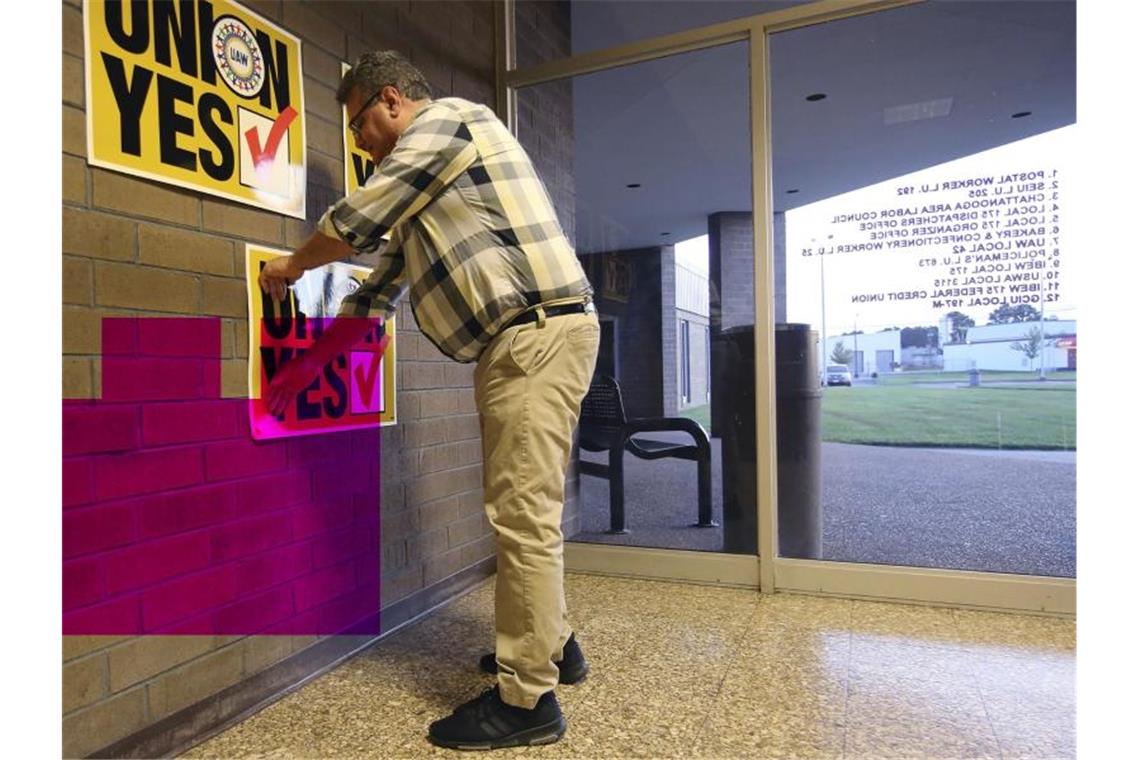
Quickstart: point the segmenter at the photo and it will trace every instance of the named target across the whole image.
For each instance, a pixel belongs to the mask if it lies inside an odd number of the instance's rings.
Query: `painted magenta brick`
[[[313,484],[314,492],[325,498],[340,496],[349,496],[359,493],[367,493],[375,485],[368,464],[358,467],[326,465],[313,470]]]
[[[72,511],[63,522],[62,529],[63,557],[68,559],[129,544],[136,539],[135,518],[136,505],[130,502],[119,502],[93,506]]]
[[[138,502],[138,515],[139,535],[143,540],[199,528],[209,525],[221,523],[234,518],[236,506],[234,489],[232,483],[191,488],[170,493],[152,495]]]
[[[180,447],[138,451],[123,455],[100,457],[94,463],[95,495],[97,500],[108,500],[149,493],[187,487],[201,482],[203,476],[202,453],[198,447]]]
[[[292,544],[241,560],[236,565],[236,575],[239,586],[245,591],[259,590],[288,581],[299,576],[309,573],[312,568],[311,551],[310,543]]]
[[[62,428],[63,456],[131,450],[139,445],[138,426],[138,407],[133,404],[118,404],[110,405],[87,401],[71,401],[64,404],[62,412]]]
[[[314,435],[291,438],[287,442],[288,458],[291,465],[323,465],[329,462],[335,462],[345,454],[342,447],[329,445],[329,435]],[[351,435],[347,432],[336,435]]]
[[[355,560],[356,581],[358,586],[367,587],[378,584],[381,570],[380,564],[371,553],[361,553]]]
[[[213,358],[220,358],[222,321],[216,318],[189,319],[179,318],[150,318],[137,321],[138,341],[138,353],[142,355],[155,356],[171,356]]]
[[[119,355],[138,355],[138,318],[104,318],[101,325],[102,346],[101,350],[104,357]]]
[[[219,635],[216,613],[211,610],[202,613],[189,618],[184,618],[172,624],[152,629],[146,629],[147,635]]]
[[[256,442],[249,438],[208,445],[205,450],[206,460],[206,476],[208,480],[214,481],[248,477],[284,469],[287,461],[285,441]]]
[[[251,515],[285,508],[296,504],[310,501],[312,493],[311,476],[308,470],[292,468],[281,473],[258,477],[245,478],[233,484],[236,494],[236,501],[240,514]]]
[[[98,602],[104,597],[102,565],[98,559],[79,559],[65,562],[63,566],[63,607],[65,611],[71,610]]]
[[[149,585],[206,567],[210,561],[210,535],[203,530],[195,533],[142,543],[120,550],[106,558],[107,593],[111,595]]]
[[[237,405],[228,400],[142,404],[142,440],[147,446],[204,441],[232,438],[239,434]]]
[[[231,602],[238,597],[241,587],[238,581],[237,567],[231,563],[169,581],[145,591],[142,597],[142,616],[144,629],[149,631],[159,629],[180,621],[190,623],[186,619],[204,610],[212,610]],[[215,634],[213,616],[197,614],[194,624],[203,628],[196,631],[183,629],[183,633]]]
[[[91,459],[64,459],[62,467],[62,502],[65,509],[87,503],[93,498],[93,468]]]
[[[297,506],[292,512],[293,535],[298,540],[333,531],[342,526],[351,524],[353,517],[353,509],[351,500],[344,499],[333,501],[324,501]]]
[[[219,631],[247,631],[253,634],[275,624],[279,624],[292,615],[294,611],[290,587],[283,585],[238,601],[217,611],[216,625]]]
[[[341,596],[347,591],[351,592],[356,586],[355,568],[352,562],[345,562],[302,577],[292,582],[295,604],[298,611],[303,611]]]
[[[351,524],[348,528],[325,533],[312,540],[312,564],[314,568],[323,568],[343,561],[367,550],[366,532],[359,530],[357,526]]]
[[[341,595],[317,608],[319,625],[323,629],[344,631],[348,633],[366,633],[373,627],[379,628],[379,585],[368,588],[357,588],[353,592]]]
[[[211,539],[214,561],[223,561],[267,551],[290,541],[292,537],[291,522],[276,514],[269,514],[228,523],[213,530]]]
[[[261,632],[300,635],[379,632],[379,591],[360,592],[360,583],[380,584],[376,572],[362,568],[379,568],[379,428],[256,445],[249,437],[247,399],[220,399],[220,320],[185,318],[116,318],[103,320],[103,400],[64,402],[63,510],[65,635],[205,634],[210,635],[252,635]],[[300,613],[293,607],[297,582],[301,600],[311,608]],[[298,527],[308,538],[293,536]]]
[[[321,625],[321,617],[318,609],[312,609],[307,611],[296,613],[265,628],[259,632],[263,635],[307,635],[307,631],[335,630],[340,634],[343,629],[324,629]],[[380,629],[377,625],[373,632],[378,633]]]
[[[138,595],[129,595],[91,606],[63,613],[63,635],[135,635],[142,633],[140,613],[140,599]]]
[[[220,380],[209,385],[210,371],[219,364],[217,359],[124,356],[120,357],[105,357],[102,363],[103,401],[140,401],[212,398],[220,396]]]

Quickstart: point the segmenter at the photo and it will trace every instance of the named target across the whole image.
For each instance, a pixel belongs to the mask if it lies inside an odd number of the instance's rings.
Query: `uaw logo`
[[[242,97],[251,98],[259,93],[264,83],[265,66],[260,49],[253,33],[240,19],[229,16],[219,18],[214,27],[212,36],[214,56],[217,69],[228,86],[233,92]]]

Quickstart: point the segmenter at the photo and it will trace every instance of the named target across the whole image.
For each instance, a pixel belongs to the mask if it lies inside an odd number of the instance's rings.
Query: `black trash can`
[[[821,413],[822,393],[819,382],[817,335],[808,324],[776,324],[775,339],[776,368],[775,369],[779,554],[784,557],[818,559],[821,555]]]
[[[725,329],[714,337],[712,349],[713,367],[713,421],[714,435],[721,438],[724,552],[742,554],[755,554],[757,549],[757,525],[755,393],[754,328],[749,325]]]

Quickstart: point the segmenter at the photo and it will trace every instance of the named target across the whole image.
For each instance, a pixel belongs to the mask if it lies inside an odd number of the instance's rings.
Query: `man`
[[[445,355],[462,362],[477,361],[474,383],[483,443],[485,510],[497,538],[496,653],[481,660],[482,667],[498,674],[498,685],[430,726],[429,737],[436,744],[465,750],[557,742],[566,726],[553,691],[557,683],[581,680],[587,667],[569,627],[563,593],[563,538],[560,527],[564,478],[582,400],[589,386],[598,350],[599,328],[591,299],[593,291],[558,222],[549,197],[521,146],[488,108],[457,98],[433,100],[423,75],[393,51],[364,54],[342,80],[336,97],[346,108],[357,147],[368,152],[377,166],[368,183],[327,210],[313,236],[292,255],[274,260],[261,273],[260,286],[279,299],[305,270],[354,254],[376,251],[383,235],[391,236],[367,282],[344,300],[337,319],[306,355],[279,370],[267,394],[268,408],[276,414],[306,386],[325,363],[365,334],[368,320],[340,317],[388,316],[406,289],[420,329]]]

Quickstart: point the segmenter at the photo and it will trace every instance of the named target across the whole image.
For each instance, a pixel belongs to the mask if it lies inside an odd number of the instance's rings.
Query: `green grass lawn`
[[[951,387],[941,388],[909,387],[905,384],[856,388],[834,387],[823,389],[822,412],[823,440],[831,442],[909,446],[1071,450],[1075,448],[1075,384],[1027,382],[1023,384],[971,388]],[[680,415],[697,421],[711,432],[709,404],[681,410]],[[1001,373],[1013,375],[1010,379],[1024,379],[1025,373]]]
[[[711,431],[711,407],[708,403],[704,405],[696,406],[681,410],[678,416],[686,417],[694,420],[703,426],[706,431]]]
[[[919,371],[885,373],[877,379],[877,384],[891,386],[937,383],[959,384],[968,382],[969,378],[967,372]],[[982,370],[979,377],[982,387],[988,382],[1024,381],[1028,383],[1039,382],[1037,372],[1026,372]],[[1062,380],[1077,381],[1077,371],[1050,371],[1046,373],[1046,380]]]
[[[965,388],[919,388],[900,386],[883,386],[856,388],[835,387],[824,389],[822,415],[823,441],[912,446],[1036,449],[1073,449],[1076,411],[1075,386],[1041,383],[1037,385]]]

